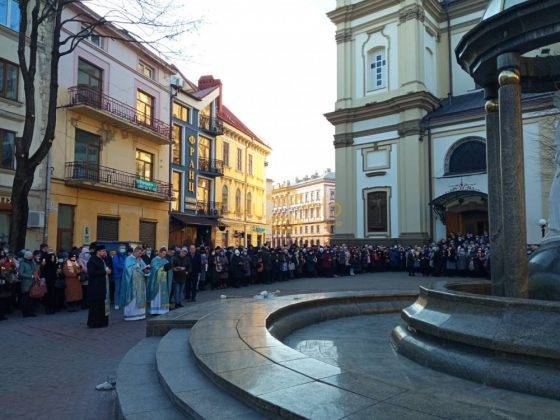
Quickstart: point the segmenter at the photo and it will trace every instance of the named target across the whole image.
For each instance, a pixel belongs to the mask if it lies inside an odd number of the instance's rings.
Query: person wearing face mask
[[[161,247],[158,254],[152,261],[147,290],[147,301],[150,301],[150,314],[155,315],[160,315],[169,312],[170,304],[169,300],[172,282],[173,271],[171,269],[171,264],[167,258],[167,248]]]
[[[121,245],[118,250],[117,254],[112,257],[113,265],[113,272],[114,288],[112,296],[112,301],[115,305],[115,309],[119,310],[120,293],[125,261],[127,257],[127,250],[125,245]]]
[[[77,263],[77,255],[73,252],[65,262],[64,262],[62,270],[66,286],[65,291],[65,298],[67,306],[67,310],[70,312],[77,312],[80,308],[80,304],[83,298],[82,287],[80,280],[80,274],[82,270],[81,266]]]

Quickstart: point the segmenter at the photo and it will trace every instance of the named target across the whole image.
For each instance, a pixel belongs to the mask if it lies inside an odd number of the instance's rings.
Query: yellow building
[[[218,118],[223,122],[224,129],[222,135],[217,136],[216,149],[216,159],[223,162],[223,176],[216,178],[216,200],[221,203],[220,227],[215,228],[214,238],[216,246],[263,245],[267,242],[266,233],[266,177],[265,173],[266,159],[271,152],[271,148],[255,134],[232,112],[222,103],[221,84],[220,80],[214,80],[215,84],[220,86],[220,94],[215,103]]]
[[[173,70],[140,46],[108,38],[93,36],[61,61],[60,89],[56,136],[51,152],[52,162],[52,176],[48,220],[50,245],[65,250],[95,241],[124,241],[158,247],[168,243],[170,189],[169,180],[169,124],[163,121],[169,121],[169,78]],[[80,24],[76,23],[74,30],[80,32]]]

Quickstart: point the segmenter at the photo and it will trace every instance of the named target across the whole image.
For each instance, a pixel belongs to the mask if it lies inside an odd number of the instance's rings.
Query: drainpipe
[[[45,218],[43,230],[43,243],[48,243],[48,215],[50,196],[50,190],[52,174],[51,173],[51,150],[48,151],[46,163],[45,183],[45,187],[44,208]]]

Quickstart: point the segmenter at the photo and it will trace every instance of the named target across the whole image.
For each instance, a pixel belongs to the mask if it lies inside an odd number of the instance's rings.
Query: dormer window
[[[387,62],[385,48],[372,50],[368,54],[368,67],[367,71],[368,77],[368,91],[373,91],[383,89],[387,86]]]

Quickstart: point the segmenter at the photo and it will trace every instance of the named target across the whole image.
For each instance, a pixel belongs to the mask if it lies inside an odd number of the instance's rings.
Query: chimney
[[[220,112],[222,107],[222,84],[221,80],[215,78],[211,75],[200,76],[198,83],[198,88],[201,90],[216,86],[219,86],[219,95],[216,99],[217,112]]]

